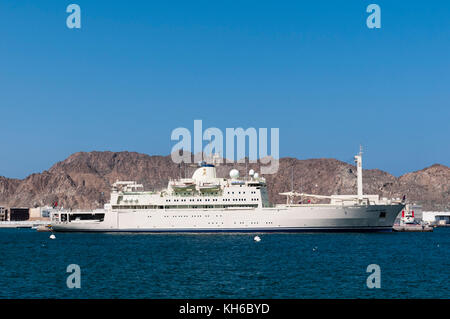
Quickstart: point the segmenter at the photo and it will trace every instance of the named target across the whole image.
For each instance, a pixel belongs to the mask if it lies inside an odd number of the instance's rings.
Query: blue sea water
[[[0,229],[0,298],[450,298],[450,228],[438,228],[432,233],[370,233],[316,234],[260,234],[261,242],[254,242],[252,234],[112,234],[56,233],[56,240],[49,239],[50,234],[23,229]],[[68,264],[78,264],[81,269],[81,289],[69,289],[65,282],[69,275],[66,271]],[[366,271],[369,264],[378,264],[381,270],[381,289],[368,289],[365,281],[369,275]]]

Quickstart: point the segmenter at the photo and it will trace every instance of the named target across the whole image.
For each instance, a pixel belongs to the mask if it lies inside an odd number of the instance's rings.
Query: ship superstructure
[[[355,156],[357,165],[358,191],[357,195],[338,195],[326,196],[300,193],[293,191],[281,194],[287,196],[286,204],[274,205],[269,202],[265,178],[252,170],[248,171],[248,177],[240,178],[238,170],[232,169],[228,177],[217,177],[215,160],[211,163],[202,162],[190,178],[182,178],[169,181],[166,189],[156,192],[145,192],[143,186],[133,181],[118,181],[112,185],[111,200],[103,209],[89,212],[72,212],[60,211],[52,215],[52,227],[55,231],[130,232],[267,232],[282,231],[286,232],[299,231],[391,231],[396,216],[405,205],[399,200],[380,199],[378,195],[364,195],[362,191],[362,154]],[[293,203],[296,197],[305,198],[315,197],[330,200],[330,204]]]

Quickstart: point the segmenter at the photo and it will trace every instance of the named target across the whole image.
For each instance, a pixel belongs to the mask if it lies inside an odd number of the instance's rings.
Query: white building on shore
[[[424,211],[423,214],[423,221],[427,223],[438,225],[450,225],[450,212],[440,212],[428,211]]]

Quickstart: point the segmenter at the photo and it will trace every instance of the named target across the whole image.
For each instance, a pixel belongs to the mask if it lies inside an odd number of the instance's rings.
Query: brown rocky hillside
[[[173,163],[170,156],[152,156],[130,152],[79,152],[56,164],[47,171],[31,175],[22,180],[0,177],[0,206],[24,206],[28,207],[48,205],[55,201],[67,208],[98,208],[109,199],[110,185],[117,180],[134,180],[145,185],[145,189],[156,190],[166,187],[168,179],[186,175],[191,176],[195,165],[187,166]],[[282,203],[285,199],[277,193],[291,190],[292,180],[295,190],[307,193],[328,195],[335,194],[356,194],[356,170],[354,166],[334,159],[314,159],[300,160],[293,158],[281,158],[278,174],[265,176],[269,187],[269,195],[272,202]],[[378,194],[385,197],[401,197],[404,193],[409,200],[423,204],[425,210],[450,210],[450,167],[436,164],[422,170],[396,177],[380,170],[364,170],[363,180],[364,194]],[[234,165],[226,164],[218,167],[219,176],[227,175],[232,166],[238,169],[245,176],[245,164]],[[249,164],[248,168],[259,170],[258,164]]]

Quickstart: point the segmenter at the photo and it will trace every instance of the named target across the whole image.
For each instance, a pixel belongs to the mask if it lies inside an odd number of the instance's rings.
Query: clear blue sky
[[[168,155],[175,143],[170,140],[172,129],[182,126],[192,129],[194,119],[202,119],[204,127],[280,127],[280,155],[301,158],[332,157],[348,161],[357,151],[361,142],[365,149],[365,167],[382,169],[397,175],[438,163],[450,165],[450,1],[365,1],[361,0],[321,1],[80,1],[34,1],[0,0],[0,107],[1,125],[0,146],[0,175],[19,178],[44,170],[77,151],[107,150],[116,151],[128,150],[151,154]],[[66,5],[78,3],[82,11],[82,28],[74,31],[66,27]],[[382,28],[378,30],[367,29],[365,6],[376,2],[381,8]]]

